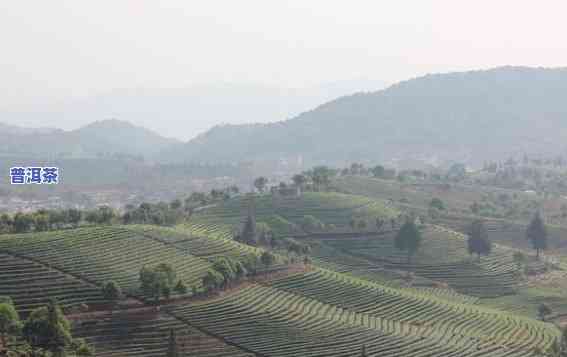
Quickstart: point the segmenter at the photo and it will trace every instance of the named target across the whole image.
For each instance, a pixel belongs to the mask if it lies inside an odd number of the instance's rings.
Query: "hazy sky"
[[[122,88],[182,88],[204,83],[234,82],[239,83],[260,83],[282,87],[300,87],[322,82],[363,77],[392,82],[427,73],[484,68],[508,64],[538,66],[563,66],[567,64],[567,46],[565,41],[567,1],[480,0],[472,1],[429,0],[363,1],[306,0],[288,1],[281,0],[197,1],[140,0],[50,1],[0,0],[0,110],[24,110],[37,105],[74,96],[87,96]]]

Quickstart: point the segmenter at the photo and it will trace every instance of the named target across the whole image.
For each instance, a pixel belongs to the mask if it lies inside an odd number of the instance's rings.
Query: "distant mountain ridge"
[[[0,154],[6,156],[47,157],[51,158],[60,157],[94,157],[103,155],[125,155],[150,157],[178,142],[173,139],[164,138],[149,130],[132,124],[128,122],[114,119],[109,119],[95,122],[76,130],[66,131],[60,129],[44,128],[23,128],[10,125],[0,124]]]
[[[567,148],[567,68],[552,69],[521,67],[500,67],[488,70],[429,75],[401,82],[386,89],[370,93],[359,93],[334,100],[289,120],[270,124],[225,125],[216,127],[172,151],[167,151],[164,158],[177,161],[226,162],[302,157],[309,163],[335,163],[347,161],[376,161],[394,158],[455,160],[462,161],[495,159],[522,152],[559,153]]]
[[[0,123],[0,133],[5,134],[15,135],[38,134],[48,134],[52,133],[63,132],[63,130],[56,128],[45,127],[39,128],[28,128],[11,125]]]
[[[187,140],[209,129],[217,123],[231,123],[270,122],[287,119],[327,101],[359,91],[374,91],[385,87],[385,83],[377,80],[358,79],[356,80],[343,80],[302,88],[289,88],[269,86],[260,84],[232,83],[193,85],[183,88],[148,88],[116,89],[106,93],[70,99],[45,106],[31,107],[27,110],[4,111],[0,110],[0,122],[24,123],[28,126],[39,126],[45,123],[62,128],[76,128],[102,118],[119,118],[150,129],[164,136]]]

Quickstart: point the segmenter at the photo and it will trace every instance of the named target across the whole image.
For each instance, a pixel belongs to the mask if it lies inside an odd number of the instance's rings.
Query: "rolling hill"
[[[391,158],[406,158],[428,161],[450,160],[482,162],[487,159],[504,158],[511,154],[524,152],[557,153],[565,148],[564,137],[567,130],[563,122],[567,115],[567,70],[519,67],[502,67],[489,70],[429,75],[401,82],[381,91],[355,94],[334,100],[286,121],[268,124],[230,125],[218,126],[165,154],[163,159],[191,161],[219,161],[268,160],[303,157],[306,163],[342,163],[346,161],[367,161],[374,162]]]
[[[216,123],[229,123],[271,122],[287,119],[318,105],[342,96],[362,91],[374,91],[386,87],[383,81],[359,78],[351,80],[341,80],[300,88],[288,88],[250,83],[223,83],[197,84],[182,88],[142,88],[116,89],[90,96],[73,98],[49,105],[37,106],[24,110],[15,108],[9,111],[0,110],[0,120],[12,124],[23,123],[27,126],[39,126],[45,123],[62,128],[75,128],[103,118],[117,118],[135,123],[159,133],[164,136],[187,140],[207,130]]]
[[[280,357],[293,356],[359,356],[363,345],[369,356],[533,356],[535,350],[547,349],[559,333],[553,325],[478,304],[478,299],[447,289],[399,288],[344,273],[324,269],[316,265],[306,270],[260,280],[250,279],[239,287],[210,297],[194,299],[188,295],[171,303],[164,303],[160,309],[131,303],[113,312],[100,305],[92,312],[71,316],[74,335],[84,338],[95,347],[99,356],[146,356],[165,355],[168,331],[176,331],[179,349],[190,354],[214,357],[259,355]],[[43,304],[48,297],[56,297],[66,305],[73,306],[84,302],[95,305],[104,303],[97,288],[109,278],[118,281],[134,299],[139,295],[135,274],[141,267],[167,261],[177,268],[178,277],[190,282],[202,275],[209,259],[219,255],[236,257],[255,248],[247,247],[212,233],[188,231],[186,227],[166,228],[143,226],[119,226],[115,227],[89,227],[66,231],[2,236],[0,242],[2,256],[2,282],[0,293],[10,293],[19,307],[27,309]],[[461,277],[473,281],[475,277]]]
[[[47,128],[23,128],[7,125],[0,125],[0,156],[32,158],[70,158],[95,157],[103,155],[125,155],[150,157],[176,143],[176,140],[164,138],[149,130],[124,121],[110,119],[95,122],[75,130],[69,131]]]

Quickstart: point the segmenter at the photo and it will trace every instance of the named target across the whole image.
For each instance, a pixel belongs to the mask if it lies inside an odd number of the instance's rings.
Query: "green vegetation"
[[[513,258],[514,251],[496,245],[490,255],[479,263],[470,259],[467,238],[462,234],[436,226],[427,226],[421,232],[422,237],[420,247],[413,257],[410,265],[407,260],[407,251],[400,250],[395,245],[396,232],[356,237],[313,238],[306,240],[312,248],[311,253],[316,263],[333,270],[352,274],[381,282],[403,280],[403,275],[398,273],[392,274],[385,271],[410,271],[419,279],[419,285],[434,286],[436,282],[443,282],[462,293],[485,297],[492,297],[513,294],[518,283],[517,268]]]
[[[92,305],[103,304],[107,301],[102,294],[101,290],[79,279],[65,274],[50,267],[28,259],[0,253],[0,290],[0,295],[11,296],[18,311],[23,315],[27,315],[33,310],[48,303],[50,297],[56,298],[64,310],[78,308],[81,304]],[[17,244],[18,240],[14,240],[12,244]],[[17,239],[22,236],[15,235]]]
[[[354,187],[348,176],[333,180],[337,171],[321,166],[296,178],[294,184],[305,189],[301,194],[286,195],[279,192],[232,196],[224,191],[195,196],[189,201],[174,200],[168,205],[130,207],[132,221],[153,224],[113,225],[104,220],[92,226],[55,231],[0,235],[0,280],[0,295],[11,295],[15,303],[0,303],[0,333],[17,335],[18,318],[10,311],[19,311],[25,319],[23,330],[31,348],[44,348],[57,353],[88,353],[93,345],[102,356],[162,356],[201,352],[203,356],[248,356],[252,354],[271,356],[432,356],[521,357],[561,351],[560,333],[553,324],[567,309],[561,260],[553,261],[547,255],[539,261],[533,256],[491,241],[496,221],[456,214],[454,197],[437,194],[388,199],[381,193],[374,198],[329,191],[346,183]],[[184,223],[167,227],[152,219],[136,218],[172,210],[184,217]],[[374,175],[373,171],[359,163],[346,168],[347,175]],[[424,179],[423,171],[402,172],[405,182]],[[438,224],[446,221],[463,227],[468,236]],[[62,306],[46,305],[41,296],[57,297]],[[400,185],[398,181],[367,178],[385,188],[384,182]],[[529,228],[528,237],[542,237],[541,229]],[[43,330],[56,337],[56,344],[40,336]],[[512,226],[516,241],[524,228],[519,224]],[[423,214],[433,208],[439,216],[434,219]],[[2,325],[2,305],[13,307],[4,311],[6,325]],[[386,170],[376,169],[377,176],[384,176]],[[468,211],[470,202],[461,206]]]
[[[121,289],[117,283],[113,281],[107,281],[102,287],[102,294],[107,301],[111,302],[112,306],[114,307],[123,296]]]
[[[470,254],[477,254],[480,263],[481,255],[489,255],[492,249],[492,245],[489,239],[488,234],[484,225],[482,221],[476,219],[471,225],[468,241],[468,249]]]
[[[462,305],[423,299],[424,309],[402,303],[395,294],[390,306],[369,302],[375,299],[381,299],[382,294],[370,287],[364,292],[355,282],[343,288],[334,284],[305,284],[293,277],[292,283],[285,279],[271,287],[252,286],[215,300],[189,305],[177,306],[172,310],[175,316],[221,335],[228,336],[237,344],[267,355],[311,355],[341,356],[347,351],[358,352],[360,344],[365,344],[369,354],[418,356],[428,351],[436,356],[453,355],[468,356],[473,348],[477,356],[524,355],[526,346],[545,348],[551,345],[557,335],[553,327],[528,319],[519,318],[496,311],[469,305]],[[383,312],[405,315],[410,319],[394,320],[383,316]],[[448,316],[434,308],[435,304],[446,309]],[[234,316],[236,323],[218,323]],[[315,296],[298,289],[312,290]],[[338,301],[337,306],[323,297]],[[516,335],[524,336],[521,342],[517,340]],[[384,304],[388,304],[388,298],[384,297]],[[424,315],[422,320],[419,316],[420,310]],[[376,312],[370,310],[373,306],[377,307]],[[365,311],[364,303],[368,304]],[[316,296],[322,300],[311,297]]]
[[[21,325],[20,318],[10,298],[0,298],[0,341],[2,346],[7,347],[8,345],[8,337],[18,335]]]
[[[145,266],[151,267],[159,264],[164,261],[174,267],[178,278],[190,284],[198,283],[209,265],[206,261],[188,253],[182,249],[171,244],[166,244],[154,238],[123,227],[115,226],[101,226],[103,227],[81,228],[74,230],[18,235],[8,235],[0,236],[0,249],[12,254],[21,255],[69,274],[75,277],[102,284],[109,280],[113,280],[128,294],[140,295],[139,271]]]
[[[226,237],[230,237],[234,231],[242,231],[249,216],[249,209],[252,202],[255,208],[255,220],[270,225],[271,230],[279,235],[286,234],[285,231],[300,228],[307,215],[313,217],[327,228],[331,225],[337,230],[346,230],[352,217],[374,221],[378,217],[389,219],[398,215],[396,210],[386,207],[383,203],[360,196],[323,192],[305,192],[299,197],[278,197],[265,195],[261,196],[243,196],[221,202],[215,206],[203,210],[191,217],[188,224],[192,226],[200,225],[208,228],[208,234],[220,234]],[[282,229],[282,222],[286,227]]]
[[[267,182],[268,184],[268,179],[262,176],[263,177],[259,177],[254,180],[254,187],[259,191],[257,192],[263,193],[266,188]]]
[[[541,251],[547,248],[547,232],[545,226],[541,217],[539,213],[537,213],[532,220],[529,225],[526,231],[526,237],[531,243],[536,252],[538,259]]]
[[[161,263],[153,267],[143,266],[140,272],[141,289],[145,297],[153,299],[155,304],[158,304],[162,295],[165,299],[169,299],[174,287],[178,282],[174,268],[169,264],[165,263]]]
[[[407,259],[408,265],[411,261],[411,257],[417,252],[421,243],[422,238],[418,228],[414,222],[408,219],[402,226],[396,236],[394,245],[398,249],[407,252]]]
[[[266,124],[228,125],[215,128],[185,145],[180,145],[176,152],[164,154],[164,159],[191,162],[238,162],[244,158],[248,161],[265,161],[302,156],[306,162],[343,162],[362,157],[386,160],[390,158],[413,160],[429,153],[442,161],[462,160],[463,148],[474,155],[474,160],[480,163],[484,160],[506,160],[505,153],[520,146],[518,138],[533,151],[545,153],[563,151],[564,138],[559,130],[548,130],[557,127],[556,117],[567,116],[563,94],[566,81],[563,69],[512,67],[507,66],[488,70],[429,75],[402,82],[378,92],[364,93],[343,97],[304,113],[288,121]],[[535,97],[530,93],[547,93],[546,97]],[[536,113],[547,113],[554,107],[554,115],[548,116]]]

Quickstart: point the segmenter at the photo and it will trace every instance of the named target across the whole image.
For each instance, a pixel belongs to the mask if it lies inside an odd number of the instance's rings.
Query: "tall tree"
[[[11,300],[7,298],[0,301],[0,341],[3,347],[6,348],[9,335],[14,335],[18,332],[21,325],[20,319],[18,314]]]
[[[177,344],[175,332],[173,329],[170,329],[168,344],[167,357],[177,357],[178,355]]]
[[[158,304],[161,296],[169,297],[176,281],[176,275],[174,269],[168,263],[162,263],[150,268],[145,266],[141,269],[139,274],[141,283],[142,290],[147,297],[153,298],[155,303]]]
[[[61,309],[55,301],[50,301],[47,307],[42,307],[33,311],[25,322],[22,331],[25,339],[33,348],[42,348],[50,352],[55,356],[64,356],[66,348],[71,347],[72,340],[70,323],[62,313]]]
[[[295,174],[292,179],[295,185],[296,186],[302,188],[304,188],[303,187],[307,181],[307,177],[305,175],[299,174]]]
[[[268,178],[262,176],[257,178],[254,181],[254,186],[258,191],[262,193],[265,189],[268,182]]]
[[[316,191],[318,191],[322,188],[326,190],[330,184],[331,177],[334,176],[335,172],[326,166],[319,166],[314,168],[313,169],[312,176],[312,180]]]
[[[492,248],[492,244],[488,237],[488,233],[482,221],[480,220],[476,220],[472,222],[468,236],[468,248],[469,254],[478,254],[478,260],[480,263],[481,255],[486,255],[490,254]]]
[[[75,227],[77,227],[82,218],[82,211],[81,211],[77,209],[69,209],[66,215],[69,223],[70,223]]]
[[[33,218],[28,214],[20,212],[19,212],[14,215],[13,221],[14,231],[17,233],[21,233],[29,231],[33,222]]]
[[[251,213],[247,218],[241,233],[240,236],[240,240],[245,243],[251,245],[256,245],[257,243],[257,229],[254,218]]]
[[[402,226],[398,232],[395,238],[395,246],[396,248],[407,252],[407,261],[409,265],[412,257],[418,250],[421,243],[422,238],[418,228],[412,219],[408,219]]]
[[[543,303],[538,306],[538,316],[541,320],[541,321],[545,322],[546,320],[547,315],[551,314],[553,312],[550,306],[544,303]]]
[[[527,239],[531,241],[533,247],[536,251],[536,255],[539,260],[540,251],[547,248],[547,232],[541,216],[538,211],[534,217],[527,228],[526,233]]]
[[[385,169],[383,166],[379,165],[378,165],[373,168],[372,169],[372,173],[374,177],[383,177],[385,173]]]
[[[109,301],[111,304],[113,308],[117,306],[118,302],[121,298],[122,297],[122,293],[121,289],[117,283],[113,281],[109,281],[105,283],[104,284],[102,288],[102,293],[105,299]]]

